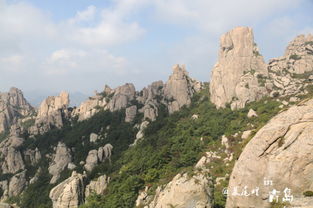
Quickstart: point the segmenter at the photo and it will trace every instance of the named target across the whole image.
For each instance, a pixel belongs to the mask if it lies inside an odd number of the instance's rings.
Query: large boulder
[[[263,96],[267,94],[265,83],[268,76],[267,67],[255,43],[252,29],[247,27],[237,27],[221,36],[220,41],[220,48],[218,60],[212,71],[210,86],[210,95],[211,100],[218,108],[225,107],[227,103],[231,103],[233,109],[238,108],[243,108],[248,103],[259,99]]]
[[[71,177],[67,179],[55,187],[51,190],[49,196],[53,203],[53,208],[78,208],[79,206],[80,205],[84,203],[85,195],[84,196],[85,191],[85,187],[86,175],[79,174],[74,171],[73,172],[71,176]]]
[[[179,174],[174,177],[173,180],[164,187],[158,187],[155,195],[153,199],[146,207],[153,208],[175,207],[177,208],[211,208],[211,197],[212,195],[210,185],[211,187],[211,180],[207,177],[207,173],[197,172],[189,177],[187,173],[183,174]],[[142,202],[139,198],[137,201],[137,206],[140,206]]]
[[[92,193],[100,195],[104,194],[105,190],[106,190],[110,180],[110,177],[105,176],[107,175],[103,175],[94,180],[90,181],[90,183],[86,186],[85,191],[85,197],[87,197]]]
[[[227,203],[226,208],[232,208],[236,207],[243,208],[247,207],[256,208],[265,208],[270,207],[270,202],[269,193],[275,189],[280,192],[279,199],[281,203],[285,191],[294,197],[294,202],[297,203],[297,207],[305,207],[303,203],[313,203],[313,199],[309,198],[301,202],[303,198],[303,192],[313,190],[313,184],[312,177],[313,167],[312,163],[313,159],[312,149],[313,113],[313,99],[292,107],[289,110],[282,112],[269,121],[263,128],[261,128],[244,149],[239,159],[236,163],[230,178],[228,191],[232,192],[236,189],[240,194],[247,186],[249,193],[253,189],[259,187],[259,196],[253,195],[247,197],[235,195],[232,193],[228,194]],[[264,185],[264,180],[270,180],[272,185]],[[292,208],[293,202],[290,203]]]

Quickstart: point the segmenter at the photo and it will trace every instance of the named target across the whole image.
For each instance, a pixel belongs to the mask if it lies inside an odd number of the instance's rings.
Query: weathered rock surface
[[[78,120],[81,121],[87,119],[88,119],[100,110],[102,109],[106,110],[108,108],[107,104],[108,105],[109,98],[107,97],[111,95],[113,91],[109,86],[105,85],[104,89],[102,93],[98,93],[96,92],[94,96],[91,97],[87,100],[82,103],[78,108],[74,109],[74,110],[72,113],[73,116],[78,116]]]
[[[29,130],[33,134],[41,134],[51,129],[51,127],[61,128],[63,125],[64,121],[64,117],[68,116],[68,111],[67,111],[70,100],[69,99],[69,94],[66,92],[61,92],[59,96],[50,96],[42,102],[38,110],[37,116],[35,121],[35,125]]]
[[[87,197],[91,194],[94,193],[100,195],[104,194],[105,191],[109,183],[110,179],[110,178],[105,175],[103,175],[97,178],[97,179],[92,181],[86,186],[85,191],[85,197]]]
[[[162,81],[156,81],[147,87],[143,88],[143,90],[138,94],[140,95],[136,98],[139,102],[145,106],[139,110],[140,112],[144,113],[144,119],[148,119],[152,121],[154,121],[158,115],[158,107],[164,97],[164,85]]]
[[[85,184],[86,176],[75,172],[76,171],[73,171],[72,176],[61,183],[55,187],[51,190],[49,196],[53,203],[53,208],[78,208],[79,206],[80,205],[84,203],[85,195],[84,196],[85,190]]]
[[[50,181],[51,184],[56,183],[60,176],[60,174],[68,165],[72,160],[71,151],[64,143],[59,142],[56,148],[56,151],[52,159],[52,163],[50,164],[48,169],[50,174],[52,175],[52,177]]]
[[[239,193],[246,185],[249,190],[259,187],[260,196],[241,197],[229,194],[227,200],[227,208],[240,207],[256,207],[254,208],[270,207],[269,202],[269,192],[275,189],[284,193],[285,188],[289,188],[295,200],[298,204],[299,199],[303,198],[303,192],[313,189],[312,175],[313,167],[312,163],[313,159],[312,146],[313,116],[313,99],[292,107],[288,110],[281,113],[273,118],[263,127],[257,133],[247,145],[243,151],[233,170],[230,180],[229,187],[230,192],[237,186]],[[273,181],[273,186],[264,186],[264,178]]]
[[[15,175],[10,179],[8,192],[8,196],[10,197],[14,196],[18,196],[24,189],[27,184],[26,177],[26,170],[24,170],[24,171]]]
[[[98,150],[94,149],[95,150],[90,150],[86,159],[86,161],[84,167],[88,172],[91,172],[98,164],[99,163],[104,162],[107,158],[111,163],[111,156],[113,147],[111,144],[107,144],[102,147],[98,147],[100,148]]]
[[[37,149],[39,148],[35,148],[35,150],[28,149],[23,153],[25,161],[30,163],[33,167],[34,166],[39,162],[41,158],[41,154],[39,150]]]
[[[134,105],[129,107],[127,108],[126,109],[126,113],[125,111],[126,115],[125,118],[125,122],[131,122],[135,119],[137,112],[137,107],[138,106]]]
[[[9,92],[5,93],[0,93],[0,133],[2,132],[10,129],[11,125],[16,124],[19,118],[29,116],[34,112],[34,110],[31,105],[27,102],[23,95],[22,91],[16,88],[12,87]]]
[[[167,207],[171,206],[179,208],[207,208],[211,207],[211,194],[210,186],[211,182],[209,178],[204,173],[198,172],[192,176],[188,176],[187,173],[183,174],[179,174],[175,176],[173,180],[164,187],[157,187],[156,194],[151,202],[146,206],[149,208],[160,208]],[[137,201],[137,207],[144,202],[145,196],[141,199],[139,198]],[[142,196],[145,194],[141,194]]]
[[[244,107],[246,103],[254,101],[259,99],[263,96],[267,94],[266,84],[265,83],[268,76],[267,68],[262,56],[259,53],[259,51],[254,41],[252,29],[247,27],[237,27],[223,35],[220,40],[220,48],[218,61],[212,71],[210,86],[210,90],[211,100],[218,108],[225,107],[227,103],[231,103],[232,109],[240,108]]]
[[[299,35],[292,41],[291,41],[286,49],[284,56],[278,58],[270,59],[268,67],[270,78],[273,82],[274,89],[276,89],[272,92],[272,96],[286,96],[295,94],[303,92],[306,86],[310,81],[310,77],[313,73],[313,35],[310,34],[306,36],[304,35]]]
[[[172,113],[179,110],[182,106],[191,104],[191,98],[195,92],[199,91],[201,88],[201,83],[195,80],[190,78],[187,71],[186,70],[185,65],[180,66],[177,64],[173,66],[173,73],[169,78],[169,79],[166,83],[164,89],[164,96],[167,102],[169,112]]]
[[[127,106],[130,102],[131,101],[135,99],[135,89],[134,85],[130,83],[126,83],[125,85],[117,87],[117,88],[113,90],[113,96],[109,103],[109,108],[111,111],[115,111],[120,110],[123,108],[126,108]]]
[[[10,136],[7,140],[3,141],[0,145],[1,159],[1,163],[0,161],[2,173],[11,173],[13,174],[25,168],[25,165],[23,159],[22,154],[19,148],[23,143],[24,139],[14,136]]]

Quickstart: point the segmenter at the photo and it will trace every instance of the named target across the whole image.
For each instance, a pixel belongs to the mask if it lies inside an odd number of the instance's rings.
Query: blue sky
[[[41,91],[46,94],[63,90],[92,94],[93,90],[101,90],[105,84],[115,87],[126,82],[131,82],[135,84],[138,90],[156,80],[166,80],[171,72],[171,66],[177,63],[186,64],[191,76],[202,81],[209,81],[210,73],[217,59],[219,39],[220,35],[237,26],[248,26],[253,28],[256,41],[266,60],[282,55],[287,44],[291,40],[298,34],[313,32],[313,0],[239,0],[235,1],[225,0],[103,0],[22,0],[0,0],[0,91],[6,91],[12,86],[18,87],[25,91]]]

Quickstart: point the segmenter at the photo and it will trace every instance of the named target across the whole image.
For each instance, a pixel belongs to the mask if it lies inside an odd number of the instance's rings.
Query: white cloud
[[[93,49],[84,50],[80,49],[62,49],[53,52],[46,60],[41,67],[44,68],[47,75],[68,75],[74,73],[77,75],[81,75],[88,71],[88,73],[92,73],[102,71],[104,70],[109,73],[114,74],[123,74],[127,63],[127,60],[122,57],[117,57],[111,54],[105,50]]]
[[[187,25],[192,25],[199,29],[206,31],[217,33],[231,28],[238,25],[238,23],[247,24],[252,24],[256,22],[267,18],[288,8],[292,8],[301,4],[303,0],[296,1],[290,0],[264,0],[260,1],[256,0],[237,0],[237,1],[221,0],[217,1],[213,0],[154,0],[154,4],[159,18],[166,21],[178,24]]]

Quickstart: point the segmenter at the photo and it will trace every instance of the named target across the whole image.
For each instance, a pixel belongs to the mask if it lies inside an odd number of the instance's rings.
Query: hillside
[[[108,208],[135,207],[156,208],[173,207],[186,208],[281,207],[285,206],[312,207],[313,201],[309,196],[313,189],[311,170],[311,118],[313,91],[313,35],[300,35],[289,44],[283,56],[265,62],[254,40],[252,28],[237,27],[223,35],[220,42],[219,58],[213,70],[210,82],[202,83],[190,77],[184,65],[174,65],[171,74],[166,82],[157,81],[137,92],[131,82],[113,89],[106,85],[102,92],[97,92],[77,107],[70,107],[70,95],[66,92],[61,92],[59,96],[51,96],[45,99],[37,110],[28,103],[20,90],[13,88],[7,93],[1,93],[0,106],[1,157],[0,162],[0,189],[1,201],[8,206],[28,208],[56,208],[79,207],[83,208],[102,207]],[[279,201],[270,203],[268,193],[271,187],[261,196],[244,198],[228,194],[236,188],[240,189],[262,187],[263,179],[268,177],[278,183],[276,189],[288,187],[294,191],[294,202],[286,203]]]

